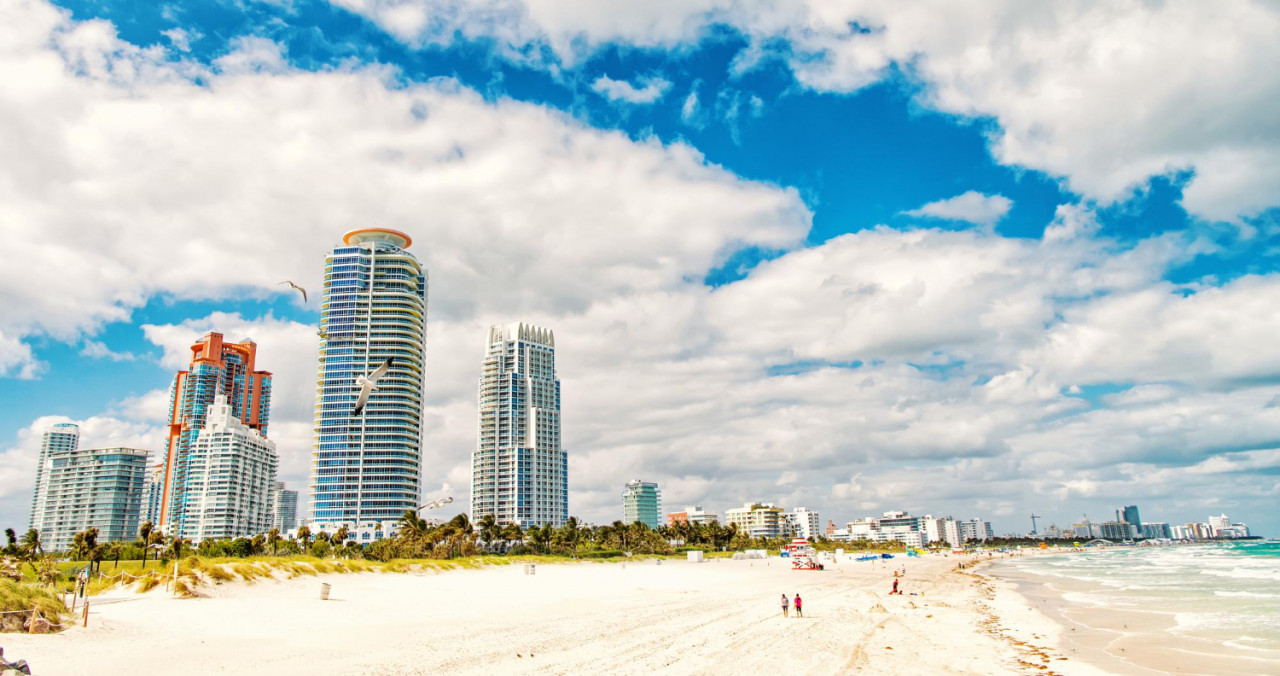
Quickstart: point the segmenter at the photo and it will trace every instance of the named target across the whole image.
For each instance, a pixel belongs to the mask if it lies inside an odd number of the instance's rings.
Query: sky
[[[0,525],[26,527],[40,435],[52,422],[78,421],[84,447],[163,448],[168,386],[204,331],[258,342],[259,367],[274,373],[271,425],[284,482],[306,495],[323,256],[350,228],[387,227],[409,232],[430,276],[422,493],[467,508],[479,372],[488,325],[525,320],[555,330],[572,513],[591,523],[620,519],[622,485],[634,478],[660,483],[665,512],[696,504],[717,513],[753,501],[808,507],[838,524],[890,510],[991,520],[998,534],[1091,518],[1106,521],[1120,505],[1137,504],[1145,520],[1180,524],[1223,512],[1267,536],[1280,529],[1280,115],[1280,6],[1264,2],[828,2],[813,0],[601,2],[596,0],[212,0],[200,3],[11,0],[0,7]],[[288,278],[313,291],[310,303],[279,283]]]

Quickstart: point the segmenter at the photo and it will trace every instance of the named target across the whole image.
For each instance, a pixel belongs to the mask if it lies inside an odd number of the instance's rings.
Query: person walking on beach
[[[893,581],[893,586],[891,594],[900,594],[899,589],[899,581],[896,575]]]
[[[803,617],[802,610],[802,601],[801,597],[798,593],[795,595],[794,604],[795,610],[797,617]]]
[[[783,593],[781,597],[781,602],[782,614],[785,618],[789,616],[789,607],[790,603],[788,597]]]

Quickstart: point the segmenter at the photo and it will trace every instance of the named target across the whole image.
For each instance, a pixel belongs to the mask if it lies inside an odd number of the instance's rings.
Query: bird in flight
[[[307,301],[307,291],[302,287],[289,280],[284,281],[278,284],[286,284],[301,293],[305,304]]]
[[[359,416],[363,411],[373,390],[377,388],[377,381],[387,373],[392,365],[394,359],[389,357],[377,368],[372,372],[367,375],[359,376],[356,381],[356,385],[360,387],[360,392],[353,411],[353,416]]]
[[[449,496],[449,497],[440,498],[429,502],[419,507],[416,511],[420,511],[428,509],[434,509],[442,507],[442,506],[453,502],[453,497]]]

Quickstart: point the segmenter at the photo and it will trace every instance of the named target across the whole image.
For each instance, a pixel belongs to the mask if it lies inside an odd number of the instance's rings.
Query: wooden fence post
[[[87,599],[84,605],[83,616],[83,626],[87,629],[87,623],[89,611],[89,603]]]

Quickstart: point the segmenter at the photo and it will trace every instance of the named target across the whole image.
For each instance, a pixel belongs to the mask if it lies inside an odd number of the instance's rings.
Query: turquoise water
[[[1060,589],[1067,603],[1158,613],[1170,616],[1174,622],[1172,634],[1209,640],[1248,655],[1280,661],[1280,542],[1247,542],[1182,546],[1121,548],[1057,555],[1028,557],[1011,561],[1009,565],[1021,570],[1050,578],[1049,585]],[[1055,586],[1053,578],[1063,581]]]

